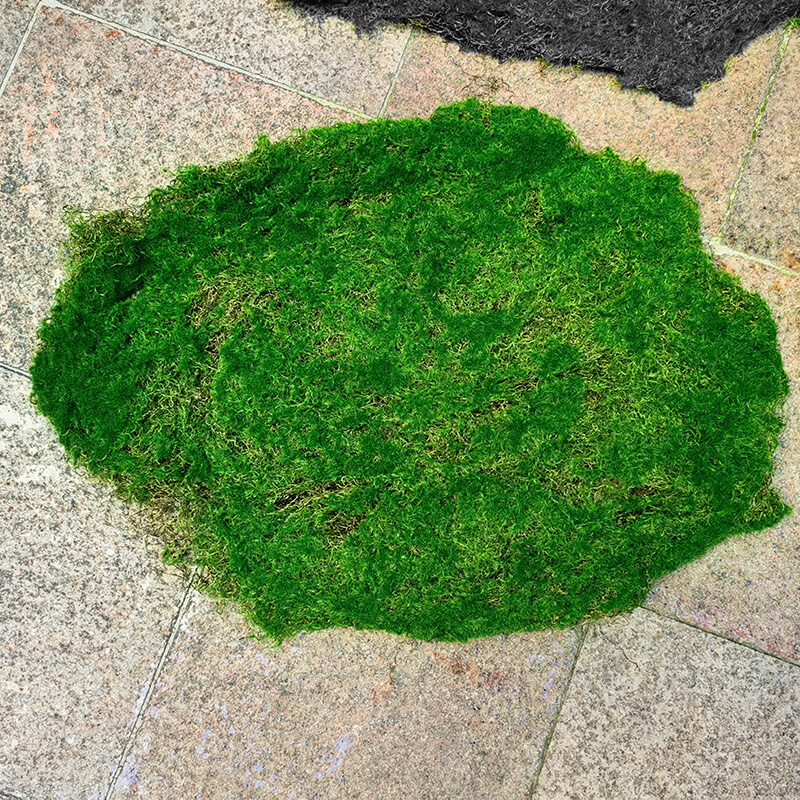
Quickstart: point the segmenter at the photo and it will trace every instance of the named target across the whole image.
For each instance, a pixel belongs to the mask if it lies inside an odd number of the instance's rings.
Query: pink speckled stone
[[[373,116],[379,112],[409,36],[408,27],[380,24],[374,33],[358,36],[352,23],[333,17],[321,23],[281,0],[133,0],[75,0],[71,5],[113,22],[180,45],[362,112]]]
[[[20,366],[28,365],[33,353],[36,329],[52,303],[56,287],[64,278],[57,247],[67,231],[59,222],[65,204],[97,210],[141,201],[152,186],[168,183],[168,171],[187,163],[214,163],[248,152],[257,136],[284,137],[293,130],[355,118],[234,72],[220,69],[68,13],[45,7],[40,13],[0,105],[0,353],[0,360]]]
[[[787,502],[796,512],[773,529],[728,539],[698,559],[659,581],[651,592],[646,605],[704,628],[756,646],[770,653],[800,662],[800,521],[800,477],[797,472],[800,461],[800,277],[785,276],[767,267],[735,258],[717,259],[719,266],[740,277],[746,289],[759,292],[768,303],[778,326],[778,340],[791,389],[783,413],[786,422],[775,458],[775,484]]]
[[[143,726],[117,785],[116,798],[136,797],[151,800],[198,797],[231,800],[253,793],[285,798],[394,800],[408,798],[517,800],[528,796],[579,642],[578,630],[491,637],[463,644],[425,643],[378,632],[333,629],[292,637],[275,650],[247,637],[251,630],[234,613],[217,614],[211,601],[197,594],[172,649]]]
[[[745,168],[725,229],[724,239],[735,247],[774,258],[787,267],[800,270],[800,29],[795,29],[791,36],[761,123],[753,150]]]
[[[541,61],[500,63],[489,57],[463,52],[457,47],[429,34],[415,32],[387,108],[387,116],[398,117],[429,114],[440,105],[473,96],[492,98],[498,103],[535,107],[566,122],[577,134],[586,150],[599,150],[609,146],[624,157],[646,159],[652,168],[676,171],[700,203],[702,224],[707,234],[718,231],[760,107],[779,54],[781,31],[757,39],[740,57],[734,59],[725,78],[699,92],[694,107],[687,110],[659,100],[652,93],[622,90],[615,77],[550,66]]]

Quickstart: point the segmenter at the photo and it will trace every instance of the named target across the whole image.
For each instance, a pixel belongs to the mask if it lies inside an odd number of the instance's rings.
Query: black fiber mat
[[[645,87],[661,98],[683,106],[690,106],[703,82],[722,78],[727,57],[741,53],[747,44],[791,17],[800,16],[800,0],[589,0],[393,0],[292,0],[293,4],[318,18],[335,15],[354,22],[359,33],[371,31],[379,21],[399,23],[418,22],[431,31],[469,51],[491,55],[499,60],[544,58],[550,63],[563,66],[579,64],[585,69],[618,73],[623,88]]]

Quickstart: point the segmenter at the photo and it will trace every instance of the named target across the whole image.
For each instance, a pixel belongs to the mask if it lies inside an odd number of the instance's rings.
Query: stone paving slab
[[[590,627],[533,796],[537,800],[585,800],[589,798],[624,800],[722,800],[786,800],[800,796],[800,668],[641,609],[612,621]]]
[[[165,642],[171,621],[185,589],[180,578],[164,570],[156,554],[143,543],[143,531],[148,529],[143,514],[116,499],[108,489],[92,485],[67,464],[54,431],[29,403],[30,381],[0,371],[0,571],[0,642],[0,795],[67,800],[104,795]]]
[[[191,49],[370,115],[378,115],[409,36],[409,28],[382,23],[374,34],[357,36],[353,24],[333,17],[321,23],[281,0],[227,0],[223,3],[206,0],[75,0],[69,4],[100,17]]]
[[[795,523],[781,525],[768,531],[728,539],[698,559],[657,582],[645,603],[647,607],[688,622],[701,628],[759,648],[764,651],[800,663],[800,620],[797,610],[800,606],[800,525]]]
[[[725,241],[737,248],[776,259],[785,266],[800,271],[800,28],[795,28],[790,38],[751,153],[738,188],[724,232]]]
[[[0,361],[23,367],[31,361],[37,328],[52,304],[56,287],[64,278],[57,247],[67,231],[59,222],[65,204],[98,211],[140,201],[153,186],[168,183],[166,170],[188,163],[215,163],[249,151],[258,135],[265,134],[273,140],[288,135],[291,130],[356,118],[295,94],[206,64],[70,13],[43,7],[0,104]]]
[[[250,629],[234,612],[218,613],[210,600],[197,594],[173,646],[131,755],[118,782],[115,798],[239,798],[252,791],[268,796],[309,800],[367,798],[371,800],[484,798],[518,800],[527,797],[580,639],[580,630],[493,637],[464,643],[426,643],[378,632],[333,629],[294,636],[275,649],[248,637]]]
[[[252,638],[241,618],[195,593],[113,796],[238,798],[250,792],[292,798],[528,798],[581,639],[578,631],[516,635],[458,644],[421,643],[381,633],[334,630],[296,636],[274,651]],[[0,498],[5,536],[0,541],[0,580],[9,613],[1,613],[0,692],[0,798],[102,797],[144,697],[184,588],[141,543],[147,519],[69,469],[50,427],[27,406],[28,383],[0,373]],[[0,360],[24,367],[32,356],[35,331],[63,277],[55,248],[64,231],[57,223],[64,203],[97,209],[137,201],[175,165],[224,160],[247,150],[258,133],[281,137],[291,130],[353,117],[234,72],[217,68],[62,10],[44,7],[0,107]],[[728,798],[798,798],[800,675],[793,666],[643,609],[591,628],[539,782],[536,797]],[[728,78],[701,91],[694,109],[676,109],[645,93],[622,92],[613,78],[531,64],[499,64],[416,32],[388,110],[395,117],[429,113],[440,104],[473,95],[538,107],[567,121],[591,150],[606,146],[678,172],[699,199],[706,234],[718,231],[781,45],[780,31],[759,40],[732,64]],[[256,71],[375,114],[407,38],[407,30],[385,29],[378,39],[361,41],[342,22],[310,23],[274,0],[235,0],[223,4],[120,0],[77,0],[85,10]],[[729,541],[660,582],[647,602],[651,608],[798,662],[800,525],[792,520],[770,531]],[[797,109],[795,37],[786,53],[729,221],[747,219],[757,233],[790,243],[792,204],[776,191],[795,131],[783,110]],[[791,504],[798,496],[797,279],[727,258],[723,264],[768,299],[779,324],[782,352],[794,384],[775,479]],[[761,250],[795,268],[783,251]],[[781,201],[761,212],[762,197]],[[727,238],[741,248],[755,239]]]
[[[385,113],[390,117],[428,115],[440,105],[473,96],[492,98],[498,103],[535,107],[566,122],[577,134],[586,150],[599,150],[609,146],[624,157],[646,159],[652,168],[676,171],[700,203],[702,225],[708,235],[718,232],[771,76],[777,64],[783,34],[779,30],[758,39],[730,63],[727,77],[706,87],[698,95],[693,108],[678,108],[647,92],[622,90],[616,77],[551,66],[542,61],[499,63],[490,57],[467,53],[431,34],[415,31]]]
[[[0,84],[2,84],[26,28],[36,7],[36,0],[3,0],[0,9]]]
[[[774,483],[795,513],[773,529],[728,539],[697,560],[681,568],[658,582],[648,598],[647,605],[709,630],[758,647],[767,652],[800,662],[800,485],[798,466],[800,459],[800,276],[783,275],[768,267],[741,259],[726,256],[716,259],[718,266],[738,276],[747,290],[759,292],[769,305],[778,328],[778,341],[790,385],[790,395],[783,410],[785,425],[775,457],[776,469]]]

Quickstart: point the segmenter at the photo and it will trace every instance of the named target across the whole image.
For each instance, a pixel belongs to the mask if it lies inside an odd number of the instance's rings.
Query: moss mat
[[[276,641],[301,630],[348,625],[446,641],[561,625],[630,608],[642,600],[652,582],[729,536],[774,525],[788,510],[771,487],[772,460],[788,385],[776,344],[776,327],[764,302],[714,265],[701,246],[697,206],[675,175],[623,161],[610,151],[587,155],[564,123],[535,111],[469,101],[440,109],[429,120],[375,121],[308,130],[275,144],[261,138],[251,154],[220,166],[182,168],[167,188],[154,190],[141,209],[86,216],[71,211],[67,278],[40,333],[41,345],[32,368],[35,404],[53,423],[71,459],[159,511],[166,530],[168,559],[200,566],[209,593],[234,599],[256,625]]]

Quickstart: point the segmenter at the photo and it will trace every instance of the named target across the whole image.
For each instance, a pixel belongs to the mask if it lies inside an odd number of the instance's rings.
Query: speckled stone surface
[[[321,23],[280,0],[228,0],[222,3],[205,0],[76,0],[72,5],[100,17],[186,47],[367,114],[378,115],[409,36],[409,28],[383,24],[373,34],[357,36],[354,25],[334,18]]]
[[[87,209],[111,209],[125,203],[140,202],[153,186],[166,184],[170,176],[164,171],[188,163],[215,163],[249,151],[257,135],[266,134],[273,140],[289,134],[292,130],[354,118],[291,93],[147,43],[86,19],[50,8],[43,7],[0,105],[0,356],[0,361],[26,367],[32,356],[37,328],[52,304],[55,289],[65,276],[59,262],[58,243],[66,235],[60,219],[65,204]]]
[[[239,798],[254,790],[269,796],[310,800],[367,798],[371,800],[484,798],[516,800],[527,797],[580,636],[579,631],[502,636],[462,644],[425,643],[383,633],[340,629],[313,632],[288,639],[277,650],[248,638],[249,630],[239,616],[229,611],[219,615],[211,601],[197,594],[183,622],[132,753],[119,780],[115,797],[159,798],[210,797],[220,800]]]
[[[775,457],[775,484],[795,513],[773,529],[727,540],[698,559],[659,581],[648,598],[647,605],[707,629],[756,646],[770,653],[800,662],[800,478],[797,467],[800,462],[800,277],[785,276],[767,267],[740,259],[727,257],[717,259],[718,266],[740,277],[745,288],[759,293],[767,302],[777,323],[779,345],[790,384],[790,395],[783,410],[785,425]]]
[[[15,53],[36,6],[36,0],[2,0],[0,7],[0,85],[4,79]]]
[[[116,766],[122,767],[113,797],[238,799],[251,794],[295,800],[459,800],[477,798],[527,800],[579,646],[580,632],[544,632],[453,644],[421,643],[381,633],[334,630],[301,635],[273,650],[255,639],[240,616],[195,593],[147,706],[142,705],[185,588],[178,576],[164,572],[155,545],[147,546],[147,517],[70,469],[48,424],[29,407],[27,381],[0,371],[0,775],[0,799],[102,798]],[[800,663],[800,524],[792,518],[770,531],[730,540],[657,584],[643,610],[591,627],[534,795],[540,798],[791,800],[800,797],[800,668],[697,629],[705,629]],[[181,163],[214,163],[247,151],[258,134],[279,138],[296,129],[354,117],[62,10],[43,7],[0,106],[0,361],[27,367],[38,327],[63,276],[57,253],[64,204],[95,210],[138,201]],[[733,63],[727,78],[702,90],[693,109],[677,109],[645,93],[621,91],[613,78],[532,64],[499,64],[416,32],[387,110],[393,117],[422,114],[469,95],[538,107],[573,126],[588,150],[609,147],[679,173],[700,202],[705,233],[717,233],[780,50],[781,31],[757,41]],[[385,27],[377,38],[357,39],[351,25],[333,20],[321,26],[275,0],[75,0],[76,7],[366,112],[377,114],[408,37],[408,29]],[[724,233],[732,247],[757,249],[798,271],[798,278],[731,258],[719,263],[767,298],[778,323],[781,347],[792,387],[775,477],[788,502],[800,509],[800,308],[796,194],[784,185],[797,167],[798,31],[787,50]],[[33,0],[0,0],[0,59],[11,58],[34,6]],[[137,713],[144,708],[143,722],[127,761],[119,763]]]
[[[652,93],[622,90],[615,77],[550,66],[541,61],[499,63],[490,57],[464,53],[457,47],[427,33],[415,32],[387,108],[387,116],[429,115],[437,106],[470,96],[493,98],[498,103],[535,107],[566,122],[576,132],[586,150],[598,150],[608,146],[624,157],[646,159],[652,168],[676,171],[700,203],[702,223],[707,233],[718,231],[761,104],[778,57],[782,33],[778,31],[758,39],[742,55],[734,59],[725,78],[704,88],[697,96],[694,107],[686,110],[658,100]]]
[[[800,796],[800,668],[640,609],[613,621],[590,627],[533,796],[537,800],[786,800]]]
[[[141,514],[113,497],[109,490],[92,485],[68,465],[51,426],[30,406],[28,380],[0,371],[0,595],[0,710],[0,795],[66,800],[103,797],[166,639],[169,627],[184,590],[181,579],[164,571],[156,553],[142,539],[147,526]]]
[[[787,267],[800,270],[800,28],[795,28],[790,38],[771,94],[762,119],[755,144],[743,174],[724,232],[724,239],[735,247],[774,258]]]

